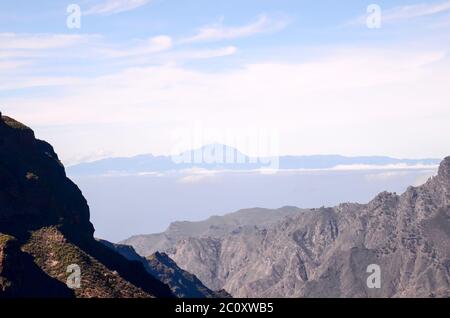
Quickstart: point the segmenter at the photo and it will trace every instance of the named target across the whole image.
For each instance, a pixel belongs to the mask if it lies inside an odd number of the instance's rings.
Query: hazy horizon
[[[382,154],[369,154],[349,155],[334,153],[281,153],[277,155],[280,157],[295,157],[334,156],[338,156],[350,158],[367,157],[382,157],[395,159],[402,160],[441,160],[444,158],[435,158],[427,156],[415,157],[407,157],[409,158],[401,157],[393,157],[388,155]],[[87,164],[109,159],[114,159],[118,158],[125,159],[130,159],[143,156],[152,156],[156,157],[161,156],[169,157],[175,154],[168,152],[166,153],[142,153],[132,154],[124,156],[109,156],[99,157],[94,159],[92,158],[86,161],[73,162],[65,165],[68,168],[82,164]],[[245,156],[252,157],[246,153],[238,148],[226,144],[212,143],[207,143],[194,148],[186,148],[181,151],[180,154],[186,152],[207,148],[208,147],[217,145],[225,149],[229,148],[239,152]],[[254,156],[258,157],[258,153]]]
[[[255,172],[228,172],[208,174],[194,174],[186,172],[174,172],[162,175],[96,176],[92,177],[86,176],[72,177],[82,191],[89,203],[92,221],[96,229],[96,236],[115,242],[125,239],[132,235],[164,232],[171,222],[180,221],[196,221],[206,219],[211,216],[227,214],[241,209],[257,207],[266,208],[278,208],[284,206],[296,206],[302,208],[317,208],[323,206],[332,206],[345,202],[367,203],[379,193],[385,191],[402,193],[411,185],[416,186],[422,184],[430,177],[436,174],[437,168],[403,170],[371,170],[280,172],[276,174],[263,174]]]

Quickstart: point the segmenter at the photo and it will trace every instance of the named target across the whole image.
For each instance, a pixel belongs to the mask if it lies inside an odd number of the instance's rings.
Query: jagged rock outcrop
[[[93,239],[94,228],[89,219],[89,207],[77,186],[66,177],[65,170],[53,149],[48,143],[36,139],[32,130],[11,118],[0,115],[0,297],[173,297],[169,287],[147,273],[142,264],[130,261]],[[70,264],[77,264],[81,270],[81,288],[71,290],[66,283],[68,276],[67,269]]]
[[[287,218],[276,225],[267,229],[231,234],[225,237],[207,238],[191,237],[180,240],[170,255],[180,267],[196,275],[211,289],[226,289],[233,297],[450,297],[450,156],[441,163],[438,174],[420,187],[409,187],[402,195],[384,192],[367,204],[345,203],[333,208],[323,208],[303,211],[297,216]],[[379,265],[381,270],[381,288],[370,289],[366,284],[368,276],[367,267],[372,264]]]
[[[194,275],[182,270],[167,254],[157,252],[146,258],[139,255],[131,246],[119,244],[115,244],[104,240],[98,240],[103,244],[116,251],[131,261],[139,262],[144,265],[145,269],[153,276],[169,286],[174,294],[180,298],[227,298],[232,297],[223,290],[216,292],[209,289]]]

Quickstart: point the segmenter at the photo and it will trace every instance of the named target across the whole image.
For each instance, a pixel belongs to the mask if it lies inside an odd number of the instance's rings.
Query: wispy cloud
[[[353,47],[340,52],[330,51],[328,56],[303,62],[278,64],[268,62],[241,66],[232,70],[200,71],[178,65],[136,67],[91,78],[59,78],[50,79],[17,77],[14,81],[0,72],[0,86],[8,85],[8,89],[55,84],[54,90],[65,94],[50,94],[37,98],[33,96],[12,96],[2,99],[3,111],[36,127],[62,125],[56,130],[49,131],[41,137],[49,140],[63,150],[62,157],[67,158],[79,154],[86,155],[98,148],[98,140],[103,140],[107,151],[128,155],[143,152],[143,145],[152,144],[152,151],[158,153],[169,152],[174,141],[173,132],[180,127],[186,127],[204,118],[205,131],[245,131],[250,122],[279,131],[286,149],[307,149],[312,153],[321,153],[322,146],[329,152],[353,154],[351,149],[357,149],[358,153],[377,153],[381,151],[396,156],[419,156],[426,149],[436,157],[441,157],[439,145],[448,143],[448,105],[444,102],[449,99],[448,87],[450,63],[440,51],[427,52],[400,49],[396,52],[384,50],[357,50]],[[421,127],[422,131],[431,131],[435,142],[430,144],[425,137],[412,146],[406,155],[399,153],[403,140],[415,132],[416,127]],[[75,143],[81,138],[87,138],[83,150],[65,147],[66,143]],[[310,136],[314,130],[314,138],[295,138],[295,136]],[[84,127],[78,130],[66,129],[72,127]],[[383,140],[374,144],[367,140]],[[401,122],[408,123],[399,128]],[[384,127],[380,131],[380,121]],[[330,130],[334,135],[330,140]],[[224,143],[223,139],[213,138]]]
[[[414,18],[428,16],[446,12],[450,10],[450,1],[446,1],[446,2],[430,4],[419,4],[403,6],[395,7],[391,9],[387,10],[383,13],[383,20],[388,21],[396,21]]]
[[[18,50],[22,49],[29,50],[37,50],[62,48],[88,42],[87,41],[94,36],[63,34],[28,34],[6,33],[0,33],[0,49],[14,49]]]
[[[97,51],[102,57],[115,59],[118,58],[124,58],[124,61],[132,63],[136,65],[141,62],[144,63],[148,62],[148,58],[151,58],[153,63],[158,62],[162,64],[169,62],[173,62],[189,60],[218,58],[233,55],[238,51],[237,47],[233,46],[228,46],[217,48],[187,49],[183,49],[172,51],[170,50],[174,47],[172,38],[164,35],[153,37],[145,41],[139,41],[139,43],[133,46],[128,46],[124,48],[99,48]],[[165,53],[163,54],[156,55],[159,53]]]
[[[225,26],[221,23],[203,27],[199,29],[197,34],[182,40],[183,43],[190,43],[208,41],[215,41],[233,39],[246,37],[261,33],[274,32],[284,29],[287,25],[288,21],[284,19],[280,20],[274,20],[265,15],[261,15],[256,21],[246,25],[241,26],[229,27]]]
[[[225,172],[223,171],[200,169],[195,168],[193,169],[187,169],[180,172],[187,175],[182,177],[177,180],[177,183],[186,184],[191,184],[198,183],[206,181],[213,181],[214,178],[219,174]]]
[[[101,52],[104,56],[112,58],[130,57],[142,55],[146,55],[155,53],[165,51],[172,48],[172,37],[161,35],[150,38],[145,41],[141,41],[137,45],[123,49],[101,49]]]
[[[399,22],[411,19],[437,15],[443,13],[450,11],[450,1],[444,1],[446,2],[434,3],[424,3],[408,5],[394,7],[387,9],[382,9],[382,23],[392,23]],[[366,23],[366,16],[364,15],[350,21],[349,25],[358,25]]]
[[[117,43],[109,42],[99,35],[84,35],[76,34],[72,35],[60,34],[32,34],[0,33],[0,65],[2,70],[11,70],[28,65],[41,63],[45,60],[50,61],[53,56],[59,56],[63,53],[64,59],[59,58],[64,63],[69,63],[72,59],[86,56],[86,62],[91,62],[96,59],[100,59],[116,63],[116,62],[126,65],[136,65],[152,63],[163,64],[196,59],[206,59],[223,57],[235,54],[238,49],[234,46],[227,46],[216,48],[199,48],[195,49],[183,48],[183,44],[179,45],[169,35],[159,35],[144,39],[135,39],[126,43]],[[12,81],[0,84],[0,89],[8,89],[17,84]],[[40,78],[43,86],[53,85],[55,81],[51,80]],[[29,79],[22,80],[23,84],[30,85]],[[53,64],[48,64],[50,70]],[[60,85],[58,80],[55,85]]]
[[[63,51],[66,58],[75,52],[87,47],[101,37],[97,35],[63,34],[44,34],[0,33],[0,68],[3,70],[16,70],[33,64],[39,59],[50,59]]]
[[[84,12],[84,15],[110,15],[133,10],[144,5],[148,4],[151,0],[108,0],[96,5],[95,5]]]
[[[5,62],[1,61],[0,62],[0,70],[12,70],[17,69],[17,68],[28,64],[28,62],[8,61]]]
[[[187,50],[178,52],[169,56],[177,60],[185,60],[206,59],[222,57],[234,55],[238,51],[237,47],[233,46],[224,47],[211,49]]]

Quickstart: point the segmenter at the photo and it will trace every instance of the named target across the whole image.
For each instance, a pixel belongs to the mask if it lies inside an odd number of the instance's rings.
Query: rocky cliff
[[[170,255],[180,267],[198,276],[209,288],[216,289],[224,288],[234,297],[450,297],[450,156],[441,163],[438,174],[420,187],[409,187],[402,195],[384,192],[380,194],[367,204],[346,203],[332,208],[323,208],[300,212],[297,216],[289,217],[267,229],[233,233],[224,237],[191,237],[180,240]],[[367,285],[368,267],[373,264],[380,267],[380,288],[371,288]]]
[[[65,170],[53,149],[48,143],[36,139],[31,129],[9,117],[0,116],[0,297],[173,297],[169,287],[147,273],[142,264],[132,262],[93,239],[94,228],[89,219],[89,207],[77,186],[66,177]],[[67,286],[68,265],[77,264],[81,271],[81,288],[72,289]]]

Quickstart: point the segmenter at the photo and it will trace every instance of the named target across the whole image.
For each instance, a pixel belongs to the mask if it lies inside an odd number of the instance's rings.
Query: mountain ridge
[[[313,209],[299,209],[291,206],[293,214],[276,218],[276,210],[255,209],[255,213],[271,212],[275,217],[274,222],[260,227],[255,226],[258,221],[257,214],[253,215],[253,223],[245,224],[238,222],[224,227],[226,215],[221,217],[213,217],[201,222],[175,222],[163,233],[146,236],[136,236],[124,241],[127,244],[135,245],[140,253],[150,252],[145,245],[149,244],[165,252],[182,268],[198,276],[205,285],[212,289],[225,289],[234,297],[450,297],[450,157],[446,157],[439,166],[438,173],[423,184],[416,187],[411,186],[401,195],[384,191],[380,193],[367,203],[342,203],[334,207]],[[369,290],[365,284],[367,266],[374,263],[379,264],[384,271],[386,281],[393,285],[384,284],[381,290]],[[218,223],[209,222],[216,219]]]
[[[145,235],[135,235],[119,243],[133,246],[140,255],[147,256],[152,254],[158,251],[163,252],[169,252],[175,245],[178,240],[189,237],[222,237],[237,231],[252,231],[255,227],[264,228],[276,222],[286,216],[295,214],[303,210],[296,207],[286,206],[276,210],[259,208],[242,209],[233,213],[228,214],[221,216],[212,216],[203,221],[177,221],[171,223],[165,232]]]
[[[120,157],[106,158],[90,162],[73,165],[67,168],[69,174],[75,176],[104,175],[119,173],[142,173],[175,171],[196,168],[211,170],[221,170],[225,169],[238,171],[247,170],[257,170],[272,167],[266,163],[273,162],[275,158],[279,164],[278,168],[282,170],[297,169],[330,169],[339,166],[362,165],[374,166],[381,165],[396,165],[401,164],[412,167],[416,165],[438,165],[440,160],[431,158],[415,159],[401,159],[385,156],[354,156],[356,157],[337,155],[308,155],[298,156],[290,155],[275,157],[253,157],[244,154],[237,149],[226,145],[212,144],[200,148],[186,151],[175,156],[165,155],[155,156],[151,154],[144,154],[131,157]]]
[[[183,268],[194,273],[210,288],[224,288],[235,297],[450,297],[450,156],[441,162],[438,174],[421,186],[409,188],[401,195],[383,191],[367,204],[344,203],[332,208],[313,209],[282,221],[270,229],[232,235],[224,238],[188,238],[180,241],[169,255]],[[372,264],[378,264],[382,271],[381,289],[369,289],[366,285],[367,267]]]

